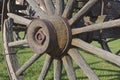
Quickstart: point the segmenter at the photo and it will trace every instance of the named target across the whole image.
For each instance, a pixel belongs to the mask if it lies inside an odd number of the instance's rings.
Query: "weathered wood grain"
[[[72,61],[70,57],[70,56],[67,55],[62,58],[63,64],[67,73],[67,75],[69,79],[70,80],[76,80],[76,76],[73,66]]]
[[[14,47],[20,45],[28,44],[27,40],[18,40],[20,41],[9,42],[8,45],[9,47],[13,47],[14,45]]]
[[[86,75],[87,77],[88,75],[89,80],[99,80],[99,78],[97,76],[90,67],[82,56],[83,55],[80,55],[77,49],[73,48],[71,49],[70,49],[68,53],[76,63],[83,71]]]
[[[75,0],[68,0],[67,4],[66,5],[62,16],[65,18],[69,17],[70,14],[71,16],[71,13]]]
[[[110,28],[115,27],[120,27],[120,19],[116,19],[118,20],[112,20],[107,22],[94,24],[93,25],[89,25],[84,27],[73,29],[72,30],[72,35],[79,34],[80,33],[93,31],[98,30]]]
[[[45,78],[47,74],[53,60],[51,56],[47,54],[46,57],[45,61],[44,62],[43,68],[42,69],[38,80],[45,80]]]
[[[19,24],[24,25],[29,25],[31,22],[32,21],[21,16],[15,15],[17,14],[9,13],[8,14],[7,13],[8,17],[13,19],[15,21],[13,22]]]
[[[64,0],[56,0],[56,5],[55,3],[56,6],[55,13],[59,15],[62,15],[64,8]]]
[[[73,39],[72,41],[72,45],[76,46],[84,50],[96,55],[102,58],[115,64],[119,66],[120,66],[120,56],[118,56],[107,51],[101,49],[89,44],[89,43],[86,42],[80,39]]]
[[[62,61],[59,59],[54,59],[54,80],[61,80],[62,76]]]
[[[52,16],[55,12],[55,7],[52,1],[53,0],[44,0],[46,8],[47,8],[47,12],[48,14],[52,14]]]
[[[41,54],[35,54],[27,61],[16,71],[16,75],[19,76],[20,75],[27,69],[37,60],[43,55]]]

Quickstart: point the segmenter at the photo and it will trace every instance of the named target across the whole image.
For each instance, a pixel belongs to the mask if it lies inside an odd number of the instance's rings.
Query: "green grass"
[[[119,68],[116,66],[100,58],[95,55],[93,55],[82,50],[79,50],[82,55],[86,60],[91,67],[93,69],[100,79],[101,80],[120,80],[120,68]],[[43,56],[33,64],[24,74],[26,78],[24,79],[27,80],[37,80],[38,77],[40,73],[40,71],[44,62],[44,60],[45,56]],[[20,64],[21,65],[26,61],[33,55],[32,51],[28,48],[19,47],[18,49],[17,47],[18,56],[17,54]],[[3,59],[2,52],[1,40],[0,41],[0,80],[9,80],[7,72],[7,69],[5,65],[5,60]],[[86,74],[85,76],[83,72],[74,62],[74,68],[76,72],[77,78],[79,80],[88,80],[86,76]],[[120,40],[116,41],[114,43],[110,43],[110,45],[113,47],[111,47],[115,53],[116,48],[117,49],[119,49],[118,45],[119,47],[120,45]],[[46,78],[46,80],[53,80],[53,64],[50,69]],[[63,69],[62,74],[62,80],[68,80],[67,76],[66,75],[65,69]],[[93,42],[92,44],[98,47],[100,47],[100,46],[97,42]],[[1,35],[0,34],[0,39],[1,39]]]

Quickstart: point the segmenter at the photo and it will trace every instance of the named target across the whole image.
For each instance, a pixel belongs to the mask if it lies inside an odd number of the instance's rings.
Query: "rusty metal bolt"
[[[42,45],[43,44],[44,44],[46,37],[43,30],[41,29],[39,29],[35,35],[35,39],[38,43]]]

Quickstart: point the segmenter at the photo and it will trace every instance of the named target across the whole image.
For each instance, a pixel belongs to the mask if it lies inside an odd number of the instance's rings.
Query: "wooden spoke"
[[[54,80],[61,80],[62,70],[62,64],[61,60],[57,59],[54,59]]]
[[[20,41],[9,42],[8,45],[10,47],[21,45],[28,44],[27,41],[28,40],[18,40]]]
[[[26,63],[17,70],[16,75],[19,76],[20,75],[27,69],[39,58],[41,58],[39,57],[43,55],[41,54],[34,54]]]
[[[69,17],[71,14],[72,8],[74,4],[75,0],[68,0],[68,1],[65,8],[62,16],[65,18]]]
[[[68,21],[70,25],[71,25],[81,18],[81,16],[82,18],[84,14],[95,4],[98,0],[90,0],[80,9],[81,10],[77,13]]]
[[[40,75],[38,80],[45,80],[45,78],[47,74],[53,60],[52,57],[47,54],[43,67]]]
[[[46,12],[46,7],[44,1],[45,0],[36,0],[39,4],[41,9]]]
[[[75,59],[76,64],[82,69],[87,76],[88,76],[89,80],[99,80],[97,76],[92,70],[82,56],[82,55],[79,54],[78,50],[73,48],[74,49],[70,49],[68,53],[72,58],[74,61]]]
[[[76,80],[76,76],[74,70],[71,58],[69,58],[71,57],[67,55],[62,58],[63,64],[67,73],[67,75],[69,79],[70,80]]]
[[[102,23],[95,24],[87,26],[80,28],[72,29],[72,35],[79,34],[80,33],[93,31],[98,30],[109,28],[116,27],[120,27],[120,19],[116,20],[114,20]]]
[[[56,14],[61,15],[62,15],[64,7],[64,0],[56,0]]]
[[[16,23],[24,25],[29,25],[31,22],[31,20],[25,18],[12,13],[8,13],[7,15],[14,20],[14,23]]]
[[[84,50],[94,54],[102,58],[115,64],[119,66],[120,66],[120,56],[118,56],[107,51],[101,49],[89,44],[89,43],[86,42],[80,39],[73,39],[72,41],[72,45],[82,48]]]
[[[55,8],[53,3],[52,0],[44,0],[47,10],[48,13],[50,14],[54,14],[55,12]]]
[[[3,54],[6,61],[8,72],[9,70],[9,76],[11,76],[11,80],[15,80],[19,79],[23,80],[25,79],[21,76],[16,77],[15,75],[17,74],[13,73],[18,70],[19,67],[18,60],[17,61],[15,50],[13,48],[9,48],[7,43],[11,41],[13,41],[13,35],[10,33],[12,32],[11,27],[12,27],[11,24],[13,23],[10,23],[10,19],[4,21],[3,34],[3,44],[4,48],[3,46],[4,51]],[[10,74],[11,73],[13,74]]]
[[[32,7],[39,16],[40,18],[44,19],[48,18],[47,14],[43,11],[35,0],[25,0],[29,3],[30,7],[31,5]]]

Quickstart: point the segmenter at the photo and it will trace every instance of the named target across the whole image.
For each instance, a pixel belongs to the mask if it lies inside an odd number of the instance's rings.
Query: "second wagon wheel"
[[[62,67],[64,67],[67,74],[68,79],[71,80],[75,80],[77,79],[72,61],[76,61],[75,62],[83,71],[88,78],[90,80],[100,80],[97,76],[89,66],[83,57],[79,53],[77,46],[78,47],[84,50],[92,53],[95,54],[100,57],[117,65],[120,66],[120,57],[116,55],[112,54],[108,54],[111,53],[101,49],[100,49],[86,42],[79,38],[74,38],[74,35],[86,32],[98,30],[100,29],[112,27],[120,25],[120,20],[116,20],[103,23],[95,24],[80,28],[75,28],[75,24],[77,24],[78,23],[80,19],[82,19],[84,14],[98,1],[96,0],[91,0],[87,1],[83,7],[76,13],[74,11],[75,0],[68,0],[64,2],[64,0],[43,0],[44,5],[42,6],[44,7],[38,5],[38,1],[41,3],[42,0],[26,0],[27,4],[31,7],[32,11],[36,13],[32,16],[32,19],[30,15],[27,19],[25,16],[21,16],[20,14],[12,13],[7,13],[8,17],[8,18],[4,20],[4,24],[2,29],[2,33],[3,47],[4,52],[3,54],[6,61],[8,71],[10,79],[13,80],[22,80],[26,79],[25,74],[27,74],[27,68],[28,70],[32,64],[33,66],[35,62],[43,56],[46,56],[44,63],[39,76],[38,75],[38,80],[45,80],[45,78],[49,70],[51,70],[50,67],[52,63],[54,64],[53,68],[54,76],[53,74],[54,80],[61,80],[62,74]],[[13,31],[15,30],[13,26],[15,25],[16,24],[26,25],[27,29],[27,38],[23,40],[14,41],[13,37]],[[24,49],[19,46],[25,44],[27,44],[34,53],[30,58],[26,60],[24,64],[19,64],[19,62],[18,62],[20,58],[19,49],[22,49],[23,51],[22,55],[26,54],[25,51],[25,47]],[[33,78],[34,76],[36,72],[33,72]],[[19,47],[18,51],[14,51]],[[18,6],[17,5],[16,2],[14,5]],[[31,52],[27,52],[28,55]],[[38,65],[41,62],[37,62]],[[18,7],[22,7],[22,4],[21,6]],[[110,25],[113,24],[115,25]]]
[[[100,39],[99,42],[104,50],[111,52],[111,53],[114,53],[114,54],[119,55],[120,52],[120,49],[119,46],[120,44],[119,44],[119,41],[120,41],[120,35],[119,35],[120,28],[118,27],[118,28],[111,28],[111,29],[106,29],[106,30],[103,30],[103,33],[101,35],[103,35],[103,38]],[[117,48],[115,48],[115,46],[113,46],[113,44],[118,43],[118,44],[116,45]],[[105,39],[104,37],[106,37]],[[105,35],[105,36],[104,36]],[[107,36],[107,37],[106,36]],[[109,36],[110,36],[110,37]],[[117,47],[118,46],[118,47]]]
[[[118,55],[120,53],[120,49],[118,48],[119,49],[115,49],[113,45],[110,44],[115,44],[113,43],[117,42],[119,47],[120,44],[119,43],[120,38],[119,31],[120,33],[120,28],[119,27],[115,27],[115,28],[106,29],[102,31],[101,31],[99,35],[100,35],[100,39],[99,40],[101,41],[99,41],[103,49],[108,50],[106,51],[112,52]],[[120,17],[120,12],[119,14],[120,8],[120,1],[106,1],[104,9],[105,15],[106,15],[104,21],[114,20],[120,18],[119,15]]]

